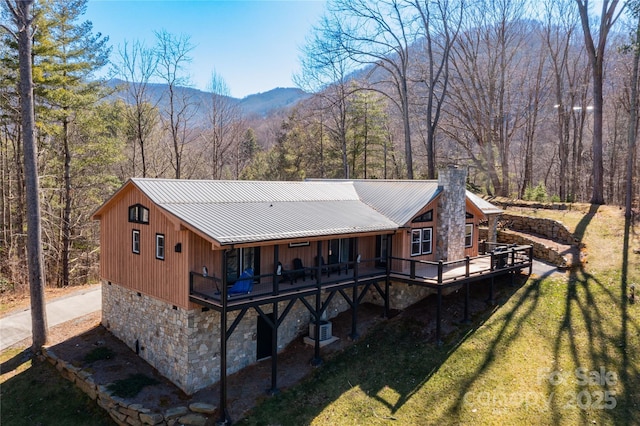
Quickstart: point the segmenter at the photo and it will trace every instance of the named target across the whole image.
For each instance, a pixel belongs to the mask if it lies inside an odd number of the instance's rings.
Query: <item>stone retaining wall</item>
[[[533,257],[548,262],[561,268],[565,268],[569,267],[568,259],[563,256],[563,255],[553,248],[539,242],[527,238],[524,235],[506,230],[498,231],[498,242],[507,244],[528,245],[533,245]]]
[[[503,213],[500,220],[504,227],[515,231],[519,231],[527,233],[537,234],[557,242],[569,245],[577,245],[580,243],[567,228],[560,222],[550,219],[516,215]]]
[[[548,262],[561,268],[571,268],[576,261],[572,258],[566,257],[556,249],[555,249],[537,241],[527,238],[526,235],[520,234],[507,230],[497,231],[497,242],[502,244],[533,245],[533,254],[534,258]],[[486,240],[488,232],[486,228],[480,228],[479,233],[479,238]]]
[[[216,407],[212,405],[198,402],[192,403],[188,406],[172,407],[162,412],[154,411],[144,407],[140,404],[130,404],[123,399],[111,394],[106,385],[97,385],[92,378],[91,373],[76,367],[57,357],[50,348],[43,348],[42,357],[52,364],[60,372],[61,376],[72,382],[107,412],[114,421],[120,426],[165,425],[169,426],[180,425],[205,425],[209,416],[214,413]]]

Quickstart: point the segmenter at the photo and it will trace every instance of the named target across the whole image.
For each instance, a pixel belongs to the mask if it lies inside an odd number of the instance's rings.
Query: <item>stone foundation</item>
[[[186,393],[192,394],[219,381],[220,373],[220,315],[217,311],[204,309],[185,310],[154,298],[127,289],[114,283],[103,282],[102,324],[147,362]],[[244,316],[228,340],[227,351],[227,374],[233,373],[255,362],[257,357],[257,329],[258,313],[251,308]],[[282,350],[297,337],[307,334],[312,316],[304,304],[297,301],[278,329],[278,349]],[[329,319],[350,308],[342,296],[336,295],[325,312]],[[239,311],[228,313],[228,324],[233,323]],[[267,304],[260,307],[267,314],[272,312],[272,304]],[[280,302],[278,306],[279,314],[286,308],[288,302]],[[312,307],[316,302],[312,296],[306,299]]]

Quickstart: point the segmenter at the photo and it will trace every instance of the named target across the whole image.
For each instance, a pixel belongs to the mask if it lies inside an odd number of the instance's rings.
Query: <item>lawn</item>
[[[106,412],[69,381],[61,377],[57,370],[50,363],[33,360],[28,350],[14,349],[8,349],[0,355],[2,370],[0,377],[0,425],[5,426],[61,425],[68,426],[105,426],[114,424]]]
[[[531,212],[561,220],[586,244],[589,261],[584,268],[560,278],[532,277],[513,288],[504,283],[497,305],[477,315],[469,325],[460,325],[440,346],[424,339],[424,324],[409,315],[401,315],[382,323],[350,348],[328,360],[305,382],[267,399],[239,424],[276,425],[396,424],[402,425],[455,424],[499,425],[560,424],[640,424],[640,301],[630,305],[626,297],[633,282],[640,289],[640,256],[623,250],[625,238],[624,220],[616,207],[567,211]],[[31,360],[25,353],[14,350],[2,352],[0,424],[5,425],[100,425],[113,424],[103,411],[46,363]],[[638,246],[638,229],[628,237]]]
[[[381,324],[359,343],[329,361],[307,381],[263,402],[241,424],[271,425],[330,424],[523,424],[640,424],[640,302],[631,305],[627,299],[630,283],[640,284],[640,256],[628,253],[629,259],[623,267],[624,221],[618,209],[601,207],[589,210],[552,213],[565,222],[587,246],[589,261],[585,268],[573,271],[564,278],[544,279],[531,277],[496,308],[475,318],[471,325],[452,336],[441,347],[419,338],[422,325],[402,316]]]

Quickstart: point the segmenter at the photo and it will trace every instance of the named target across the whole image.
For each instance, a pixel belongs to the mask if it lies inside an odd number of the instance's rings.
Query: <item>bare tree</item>
[[[421,24],[418,29],[418,36],[421,40],[421,55],[417,65],[419,73],[417,79],[424,84],[426,104],[424,108],[424,117],[427,133],[425,140],[427,159],[427,177],[433,180],[436,176],[436,134],[449,83],[450,52],[460,30],[465,4],[465,0],[444,0],[430,1],[412,0],[411,3],[416,10]]]
[[[414,11],[406,1],[398,0],[380,0],[376,1],[360,0],[334,0],[328,7],[332,14],[332,19],[336,22],[334,39],[340,41],[340,46],[354,62],[363,66],[371,66],[367,78],[371,88],[388,97],[398,109],[402,118],[404,137],[404,147],[407,178],[414,179],[413,152],[411,135],[409,79],[411,47],[415,40],[416,32]]]
[[[188,56],[194,47],[191,43],[189,37],[184,35],[177,36],[164,31],[155,32],[157,41],[156,52],[158,62],[156,70],[156,74],[167,86],[166,100],[167,104],[162,118],[170,138],[172,163],[175,173],[175,178],[179,180],[182,176],[183,158],[185,146],[190,141],[191,131],[189,122],[195,113],[195,106],[186,91],[180,91],[179,86],[188,86],[188,78],[185,74],[184,68],[192,59]]]
[[[338,16],[330,18],[324,16],[318,26],[314,27],[312,34],[307,40],[305,45],[302,49],[301,62],[301,73],[293,77],[298,86],[310,92],[317,92],[316,96],[321,98],[316,104],[321,120],[321,132],[326,128],[328,133],[335,144],[339,147],[342,163],[342,177],[346,179],[350,178],[350,173],[347,149],[347,110],[348,100],[354,87],[349,84],[350,75],[354,70],[354,63],[350,61],[347,54],[343,48],[346,42],[342,39],[344,35],[341,30],[342,26]],[[324,146],[320,146],[321,160],[324,160]],[[318,140],[323,144],[323,137]]]
[[[129,135],[133,141],[132,170],[133,176],[137,175],[136,168],[136,144],[140,151],[142,172],[142,177],[147,177],[147,166],[146,151],[148,140],[157,123],[156,105],[151,102],[149,94],[149,83],[156,70],[158,59],[152,49],[145,47],[143,43],[136,41],[130,44],[126,41],[118,50],[118,58],[114,68],[117,74],[126,81],[127,102],[134,104],[126,108],[126,117],[129,127]]]
[[[486,175],[486,192],[506,196],[510,196],[511,145],[521,127],[529,107],[523,100],[522,91],[529,76],[523,71],[522,58],[530,48],[528,36],[531,32],[531,24],[522,19],[525,12],[524,1],[514,2],[505,0],[492,3],[493,8],[481,2],[476,5],[479,9],[470,9],[465,31],[461,32],[452,52],[452,66],[454,71],[448,103],[449,124],[447,133],[465,149],[475,166]]]
[[[598,204],[604,204],[604,178],[603,155],[603,106],[604,102],[603,93],[605,50],[608,36],[611,29],[623,10],[626,3],[618,9],[619,0],[603,0],[599,26],[596,30],[597,40],[594,40],[589,19],[589,0],[576,0],[583,29],[585,45],[591,68],[592,76],[593,104],[593,141],[592,145],[593,155],[593,189],[591,203]]]
[[[207,105],[207,123],[208,127],[203,134],[209,153],[208,158],[210,163],[212,179],[222,179],[226,167],[232,165],[231,156],[235,148],[239,146],[243,128],[242,115],[237,103],[231,101],[229,88],[223,78],[214,71],[209,86],[210,94]],[[238,171],[236,166],[235,176],[237,179]]]
[[[631,44],[631,48],[633,52],[633,68],[630,86],[630,106],[628,136],[628,143],[625,187],[625,217],[630,219],[632,216],[633,182],[635,155],[636,157],[636,148],[638,109],[638,85],[640,57],[640,2],[634,1],[631,7],[633,16],[637,21],[635,31],[632,36]]]
[[[16,29],[11,29],[6,26],[2,25],[5,30],[14,36],[18,43],[19,49],[21,114],[24,155],[25,178],[26,190],[27,224],[28,228],[27,243],[32,324],[32,349],[38,353],[47,342],[47,325],[44,292],[44,278],[41,227],[41,221],[39,181],[37,163],[37,147],[35,137],[35,127],[32,64],[33,17],[31,10],[34,0],[4,0]]]
[[[547,72],[551,74],[553,81],[553,89],[557,122],[558,150],[558,186],[559,198],[564,201],[577,199],[578,186],[582,164],[582,151],[583,127],[587,114],[587,96],[588,84],[583,46],[576,44],[575,34],[579,20],[571,0],[560,1],[550,0],[545,4],[545,11],[543,37],[550,62],[550,68]]]

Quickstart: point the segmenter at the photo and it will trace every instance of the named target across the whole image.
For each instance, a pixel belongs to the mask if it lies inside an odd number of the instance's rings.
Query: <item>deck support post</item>
[[[390,292],[391,254],[392,248],[392,235],[388,235],[386,241],[386,270],[384,302],[384,317],[388,319],[390,314],[389,294]]]
[[[464,313],[464,317],[463,322],[465,323],[469,323],[470,321],[469,312],[470,298],[470,294],[469,281],[465,281],[465,298]]]
[[[232,423],[226,406],[227,398],[227,301],[227,258],[228,250],[223,250],[221,255],[222,261],[222,287],[221,291],[222,303],[220,314],[220,393],[219,409],[220,415],[217,425],[226,425]]]
[[[442,290],[441,286],[438,286],[437,291],[437,296],[436,319],[436,342],[438,346],[442,345],[441,334],[441,321],[442,299]]]
[[[278,307],[278,303],[274,301],[272,308],[273,315],[272,334],[271,362],[271,387],[268,392],[271,395],[275,395],[279,393],[279,390],[277,386],[277,363],[278,341],[278,328],[279,320]]]
[[[358,293],[358,262],[354,262],[354,282],[352,290],[352,328],[351,333],[349,337],[353,341],[357,340],[359,336],[357,329],[357,321],[359,300]],[[358,254],[358,239],[356,236],[354,243],[354,250],[357,256]]]
[[[279,259],[279,247],[276,243],[274,246],[274,261],[273,284],[273,296],[277,296],[279,292],[279,282],[282,277],[282,275],[279,276],[277,271],[278,267]]]
[[[315,308],[314,313],[315,328],[314,333],[314,356],[311,361],[311,365],[318,366],[322,364],[322,360],[320,354],[320,336],[321,308],[322,310],[321,301],[321,273],[317,273],[316,277]],[[318,259],[320,259],[322,248],[322,241],[317,241],[317,251]]]
[[[529,276],[532,275],[533,269],[533,245],[530,245],[529,248]]]
[[[489,295],[487,301],[487,303],[492,304],[494,304],[494,276],[492,276],[489,285]]]

